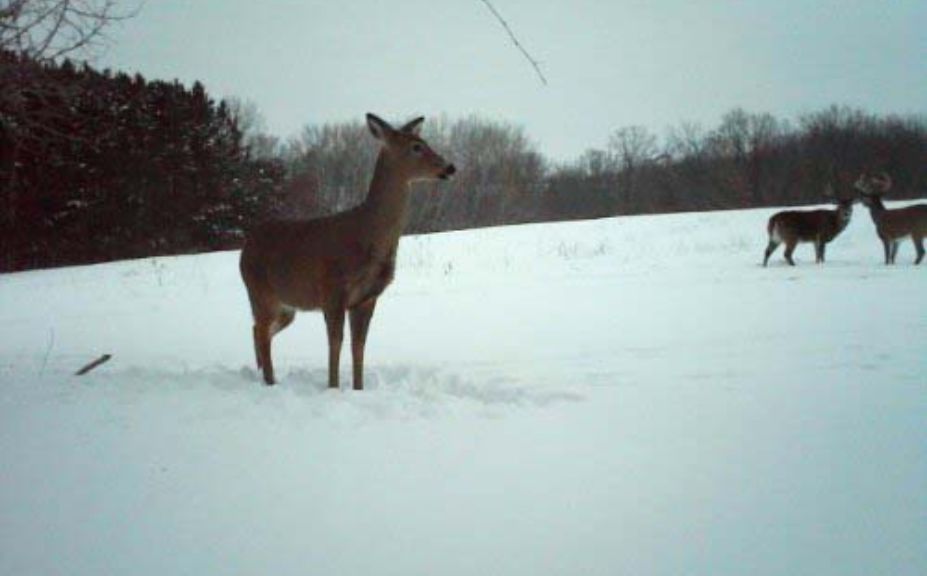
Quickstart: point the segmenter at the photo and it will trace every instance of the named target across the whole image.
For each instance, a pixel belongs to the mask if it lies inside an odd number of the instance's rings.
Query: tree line
[[[879,116],[848,107],[834,106],[802,116],[794,123],[766,114],[735,109],[724,115],[717,127],[709,129],[687,121],[668,130],[662,139],[641,125],[614,129],[603,148],[590,148],[574,161],[556,163],[542,155],[520,125],[473,116],[457,119],[442,117],[426,122],[424,137],[461,169],[450,183],[421,185],[423,193],[413,194],[408,231],[415,233],[516,223],[678,211],[697,211],[830,202],[824,192],[830,187],[838,196],[855,194],[852,183],[862,171],[888,171],[896,180],[895,199],[919,197],[927,190],[927,118],[920,116]],[[287,174],[284,213],[298,217],[312,217],[348,208],[363,199],[377,147],[361,121],[305,126],[298,136],[284,142],[261,131],[246,131],[246,141],[264,157],[282,159]]]
[[[246,229],[269,217],[299,218],[319,216],[345,209],[364,199],[377,146],[362,121],[306,125],[296,136],[284,141],[266,132],[255,105],[233,99],[216,101],[199,82],[189,86],[63,62],[37,61],[20,53],[0,50],[0,78],[13,79],[0,90],[0,271],[239,247]],[[732,110],[711,130],[688,122],[669,130],[662,139],[640,125],[615,129],[603,147],[589,149],[574,161],[557,163],[545,157],[520,125],[478,117],[428,119],[424,138],[460,168],[451,182],[421,184],[413,195],[407,231],[415,233],[505,224],[644,213],[820,203],[829,183],[838,195],[851,193],[852,180],[864,169],[886,170],[894,177],[898,198],[923,195],[927,173],[927,121],[922,117],[878,116],[843,107],[833,107],[787,122],[771,115]]]
[[[688,122],[668,130],[662,141],[644,127],[634,126],[614,130],[605,147],[587,150],[578,160],[553,170],[548,181],[554,198],[561,198],[571,192],[585,197],[574,217],[678,211],[695,211],[829,202],[824,193],[830,187],[838,197],[856,194],[852,183],[864,171],[884,171],[891,174],[896,183],[893,199],[921,197],[927,190],[927,116],[880,116],[847,107],[835,106],[802,116],[794,123],[766,114],[735,109],[725,114],[716,128],[708,129]]]

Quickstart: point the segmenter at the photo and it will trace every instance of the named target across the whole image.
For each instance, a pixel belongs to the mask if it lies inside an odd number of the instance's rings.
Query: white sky
[[[359,119],[369,110],[391,119],[445,113],[456,118],[474,113],[523,125],[545,154],[565,160],[592,146],[603,146],[612,129],[639,123],[659,133],[685,119],[713,126],[723,113],[736,106],[789,118],[833,104],[846,104],[879,113],[927,114],[927,0],[838,1],[834,0],[492,0],[528,50],[540,61],[550,84],[545,87],[480,0],[264,0],[147,0],[138,16],[110,32],[111,46],[94,64],[143,74],[150,79],[200,80],[214,97],[237,96],[256,103],[273,133],[286,138],[307,123]]]

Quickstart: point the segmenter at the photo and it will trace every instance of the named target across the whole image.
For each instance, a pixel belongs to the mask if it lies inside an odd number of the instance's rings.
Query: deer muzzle
[[[456,167],[452,164],[448,164],[440,174],[439,178],[443,180],[447,180],[456,173]]]

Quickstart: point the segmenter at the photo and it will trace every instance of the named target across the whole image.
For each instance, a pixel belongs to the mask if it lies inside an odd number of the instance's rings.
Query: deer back
[[[820,239],[828,241],[837,235],[846,225],[847,219],[842,223],[837,210],[820,209],[809,211],[785,211],[777,213],[769,221],[769,232],[779,237],[783,242],[808,242]]]
[[[900,238],[909,236],[922,237],[927,237],[927,204],[919,204],[907,207],[892,209],[885,209],[880,213],[874,215],[875,222],[880,235],[890,238]]]

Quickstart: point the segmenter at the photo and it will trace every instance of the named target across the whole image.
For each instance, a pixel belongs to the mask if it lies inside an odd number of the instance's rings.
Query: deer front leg
[[[824,257],[825,243],[820,239],[815,241],[814,245],[815,249],[816,263],[824,263]]]
[[[924,236],[912,236],[912,238],[916,252],[915,266],[921,263],[925,255],[924,240]]]
[[[796,242],[788,242],[785,251],[784,255],[786,260],[790,266],[796,266],[792,256],[797,244]]]
[[[262,371],[263,367],[263,363],[261,347],[261,340],[260,331],[256,322],[253,326],[253,339],[256,361],[257,369]]]
[[[363,390],[363,378],[365,343],[370,323],[376,304],[376,299],[372,298],[349,311],[351,328],[352,348],[353,374],[353,388],[356,390]]]
[[[885,264],[888,265],[891,263],[891,240],[883,239],[884,252],[885,258]]]
[[[326,323],[329,347],[329,388],[339,388],[339,371],[340,355],[343,338],[343,329],[344,325],[345,309],[340,300],[338,302],[330,304],[324,309],[324,314]]]

